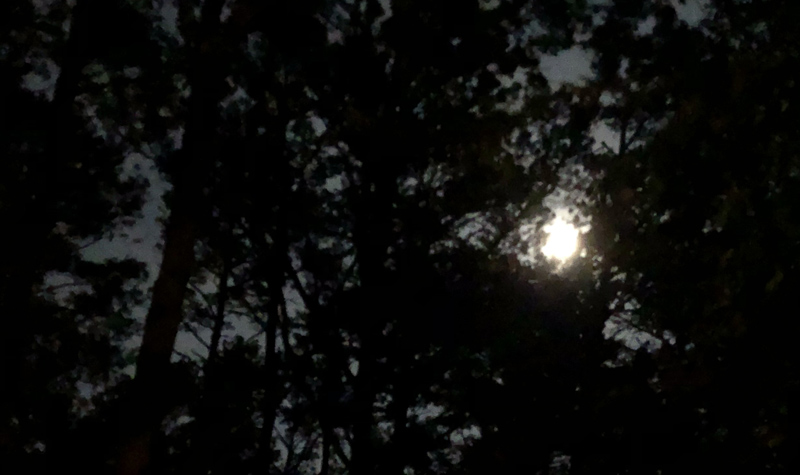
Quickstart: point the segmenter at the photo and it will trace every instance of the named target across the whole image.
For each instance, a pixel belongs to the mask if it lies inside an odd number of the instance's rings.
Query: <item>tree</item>
[[[786,186],[792,179],[793,145],[782,137],[794,122],[784,98],[789,82],[784,65],[795,41],[779,19],[793,10],[788,4],[763,2],[757,10],[743,4],[714,5],[711,17],[698,30],[681,25],[671,8],[659,7],[641,12],[611,11],[605,32],[628,37],[625,43],[605,35],[592,38],[598,50],[612,52],[599,58],[599,89],[620,94],[612,104],[594,104],[622,137],[617,153],[594,156],[594,165],[603,174],[595,189],[592,237],[605,268],[621,276],[623,299],[636,302],[639,325],[656,329],[670,329],[676,341],[657,352],[651,375],[659,378],[653,390],[666,401],[664,411],[680,424],[658,429],[643,464],[666,473],[711,466],[724,471],[787,471],[789,464],[783,429],[789,423],[785,412],[795,380],[788,342],[782,340],[786,321],[774,305],[790,305],[779,289],[789,276],[782,262],[791,262],[793,229],[784,220],[793,212],[782,204]],[[637,38],[630,27],[642,13],[655,15],[653,33]],[[675,447],[663,441],[666,436],[692,441],[690,446]],[[655,456],[653,449],[679,451],[683,457]],[[627,73],[618,72],[623,55],[627,64]],[[630,46],[609,48],[605,40]]]
[[[457,2],[453,1],[159,2],[80,0],[72,7],[9,2],[0,7],[0,151],[0,218],[8,228],[0,254],[2,380],[0,455],[7,468],[23,465],[43,473],[71,465],[92,473],[487,473],[583,473],[788,472],[795,443],[788,435],[797,379],[787,308],[792,308],[797,239],[794,77],[797,38],[790,20],[797,7],[787,1],[714,2],[703,22],[688,24],[680,7],[668,2]],[[151,158],[171,187],[165,199],[162,260],[149,300],[135,279],[144,277],[144,264],[128,259],[98,261],[86,250],[136,224],[146,182],[131,165],[134,151]],[[564,194],[577,223],[587,225],[581,254],[560,265],[548,260],[539,248],[553,195]],[[573,47],[593,56],[594,77],[552,91],[540,70],[540,58]],[[33,87],[54,64],[60,69],[51,90]],[[134,379],[120,375],[141,335]],[[184,348],[184,334],[197,339],[196,348]],[[596,144],[598,129],[614,139]]]
[[[30,446],[43,443],[51,447],[46,458],[56,463],[67,455],[62,449],[70,422],[73,383],[87,372],[91,379],[108,372],[116,353],[107,337],[86,335],[87,330],[113,327],[103,322],[95,326],[95,317],[125,322],[126,306],[136,301],[137,294],[121,295],[126,280],[142,275],[142,267],[130,261],[112,262],[99,266],[84,263],[77,242],[109,233],[121,218],[134,214],[139,206],[142,181],[121,178],[115,169],[122,161],[126,147],[136,147],[136,141],[120,132],[132,123],[132,116],[116,115],[117,129],[106,130],[107,138],[89,127],[84,114],[102,98],[102,92],[86,87],[81,70],[90,65],[108,65],[110,76],[122,77],[120,65],[107,62],[109,55],[120,43],[120,37],[140,38],[142,22],[130,15],[126,28],[111,33],[97,28],[90,8],[56,9],[40,15],[22,1],[4,4],[2,38],[2,128],[3,178],[0,212],[9,232],[4,234],[0,291],[0,311],[4,319],[1,360],[3,392],[0,411],[3,429],[0,438],[3,463],[12,468],[28,460],[32,465],[42,460]],[[69,281],[88,284],[95,295],[76,297],[65,302],[45,298],[54,271],[68,281],[61,286],[70,287]],[[30,90],[31,77],[47,75],[48,60],[60,66],[58,77],[51,89],[52,99]],[[59,27],[66,14],[72,18],[71,34],[67,37]],[[119,15],[123,5],[107,3],[102,12]],[[149,45],[145,38],[138,51],[146,59]],[[96,281],[99,271],[112,278],[104,283]],[[110,331],[120,337],[122,327]],[[101,36],[100,45],[91,41]]]

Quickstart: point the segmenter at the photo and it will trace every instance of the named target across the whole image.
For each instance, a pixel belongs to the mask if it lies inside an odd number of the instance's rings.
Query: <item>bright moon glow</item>
[[[542,248],[542,251],[545,256],[563,261],[569,258],[576,252],[578,245],[578,237],[579,231],[576,227],[562,219],[558,218],[548,225],[544,227],[544,231],[548,233],[548,237],[545,244]]]

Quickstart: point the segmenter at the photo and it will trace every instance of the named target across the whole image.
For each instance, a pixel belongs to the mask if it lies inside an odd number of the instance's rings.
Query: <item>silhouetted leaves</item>
[[[8,1],[0,5],[0,319],[0,470],[46,472],[75,466],[88,473],[146,473],[172,473],[354,473],[789,473],[797,443],[789,433],[798,384],[792,320],[798,276],[798,107],[793,103],[799,40],[794,23],[798,7],[788,0],[705,2],[704,18],[690,19],[691,3],[652,1],[340,1],[318,2],[79,0],[71,3]],[[536,250],[554,196],[560,192],[587,232],[581,236],[582,254],[559,266]],[[591,55],[594,77],[552,91],[539,62],[566,49]],[[137,262],[132,255],[148,255],[137,229],[157,234],[164,223],[163,261]],[[153,216],[161,190],[168,216]],[[151,293],[145,285],[154,269],[159,275]]]

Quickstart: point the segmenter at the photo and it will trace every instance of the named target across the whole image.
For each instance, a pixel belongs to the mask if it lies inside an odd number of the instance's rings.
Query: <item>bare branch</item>
[[[204,341],[203,339],[196,330],[192,326],[188,321],[184,321],[183,328],[195,337],[202,345],[208,349],[210,349],[210,344]]]
[[[335,455],[342,461],[343,464],[347,469],[350,465],[350,459],[346,456],[342,447],[341,442],[338,437],[335,437],[335,443],[332,444],[334,448]],[[347,443],[352,443],[349,439]],[[344,431],[346,435],[347,435],[347,431]]]
[[[211,316],[214,312],[213,311],[214,307],[213,303],[205,292],[200,289],[197,285],[190,281],[188,286],[193,289],[202,299],[206,305],[205,309]]]

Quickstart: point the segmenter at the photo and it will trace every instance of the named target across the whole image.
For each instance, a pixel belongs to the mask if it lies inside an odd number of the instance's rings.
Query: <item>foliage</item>
[[[789,434],[798,381],[790,319],[798,276],[797,107],[793,100],[798,39],[792,20],[800,7],[787,0],[708,2],[698,22],[685,15],[691,5],[664,1],[332,1],[260,2],[254,0],[15,2],[0,5],[0,221],[5,225],[0,252],[0,388],[0,470],[45,473],[69,466],[93,473],[355,473],[789,473],[796,444]],[[582,229],[582,254],[558,266],[537,250],[559,192]],[[551,89],[544,57],[567,50],[591,53],[593,77]],[[156,263],[131,258],[142,243],[118,244],[142,225],[164,229]],[[153,215],[162,188],[164,216]]]

